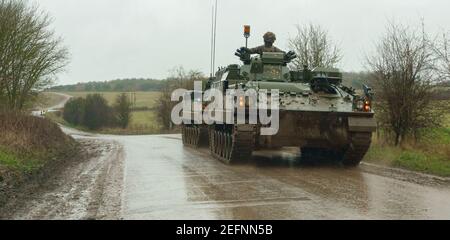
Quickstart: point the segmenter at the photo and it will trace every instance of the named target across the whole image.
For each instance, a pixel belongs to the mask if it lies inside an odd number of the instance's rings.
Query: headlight
[[[359,111],[370,112],[372,109],[370,100],[364,99],[360,99],[362,100],[357,100],[356,105],[356,110]]]
[[[241,108],[245,107],[245,97],[244,96],[240,96],[239,99],[239,105]]]
[[[358,100],[356,106],[357,110],[362,111],[364,107],[364,101],[360,100]]]

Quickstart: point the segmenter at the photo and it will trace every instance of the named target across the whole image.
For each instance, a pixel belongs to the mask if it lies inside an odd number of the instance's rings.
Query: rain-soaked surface
[[[279,151],[256,152],[249,163],[235,166],[228,166],[210,157],[208,149],[194,149],[183,147],[180,135],[168,135],[164,136],[151,136],[109,137],[124,145],[125,153],[125,188],[123,194],[123,218],[128,219],[450,219],[450,186],[447,181],[441,182],[426,176],[405,172],[386,174],[384,170],[364,165],[353,169],[347,169],[331,164],[322,164],[315,166],[307,166],[296,164],[300,154],[294,149],[283,149]]]

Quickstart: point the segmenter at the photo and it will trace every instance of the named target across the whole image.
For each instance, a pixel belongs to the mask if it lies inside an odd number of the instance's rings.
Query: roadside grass
[[[47,160],[42,160],[46,158],[45,154],[26,154],[14,153],[11,151],[3,149],[0,149],[0,168],[7,169],[12,171],[21,172],[26,174],[30,174],[44,166]]]
[[[374,136],[373,143],[366,156],[364,161],[374,163],[416,171],[431,174],[447,177],[450,177],[450,113],[445,115],[444,120],[443,127],[423,130],[422,136],[417,142],[412,139],[408,139],[403,142],[401,146],[397,147],[383,139],[383,137],[378,138]]]
[[[442,176],[446,177],[450,177],[450,161],[449,156],[450,150],[448,145],[444,151],[436,151],[436,149],[425,149],[421,146],[414,148],[413,146],[403,147],[395,147],[387,145],[374,143],[367,154],[364,161],[388,166],[397,167],[420,172]]]
[[[440,155],[432,154],[426,154],[422,152],[410,150],[412,151],[408,151],[402,152],[396,161],[394,161],[394,166],[401,167],[408,169],[411,169],[417,171],[429,173],[437,175],[446,176],[450,176],[450,163],[449,159],[444,156]]]
[[[0,206],[7,200],[11,192],[31,177],[39,175],[41,173],[46,172],[61,161],[76,154],[78,146],[74,139],[64,134],[57,124],[46,119],[31,116],[23,113],[13,112],[0,112],[0,132],[2,135],[0,138],[0,193]]]

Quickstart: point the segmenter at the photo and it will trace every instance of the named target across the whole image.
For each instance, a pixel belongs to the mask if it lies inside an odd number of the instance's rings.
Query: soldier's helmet
[[[263,37],[265,42],[271,43],[273,44],[276,40],[276,35],[272,32],[267,32]]]

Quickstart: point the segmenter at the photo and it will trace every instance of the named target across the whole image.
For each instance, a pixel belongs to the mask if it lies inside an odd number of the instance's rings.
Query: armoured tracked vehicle
[[[288,68],[288,64],[296,57],[294,53],[265,52],[261,55],[251,57],[247,48],[240,48],[236,53],[244,65],[230,65],[219,70],[207,83],[204,90],[215,89],[225,92],[230,89],[240,89],[244,91],[252,89],[257,92],[279,90],[279,130],[275,135],[265,136],[261,134],[262,124],[237,124],[236,120],[231,123],[216,123],[211,125],[201,124],[183,124],[182,129],[183,144],[195,147],[208,144],[211,152],[214,157],[228,164],[247,160],[251,158],[252,152],[256,149],[288,147],[299,147],[303,158],[317,159],[325,153],[348,166],[357,166],[363,158],[370,146],[372,134],[376,129],[376,125],[371,105],[372,101],[371,88],[364,86],[364,94],[356,94],[355,90],[342,85],[342,74],[337,69],[325,68],[318,68],[310,70],[306,67],[301,70],[293,71]],[[249,104],[237,98],[235,105],[234,116],[239,107],[244,107],[248,116],[249,110]],[[193,91],[187,93],[193,100],[195,95]]]

